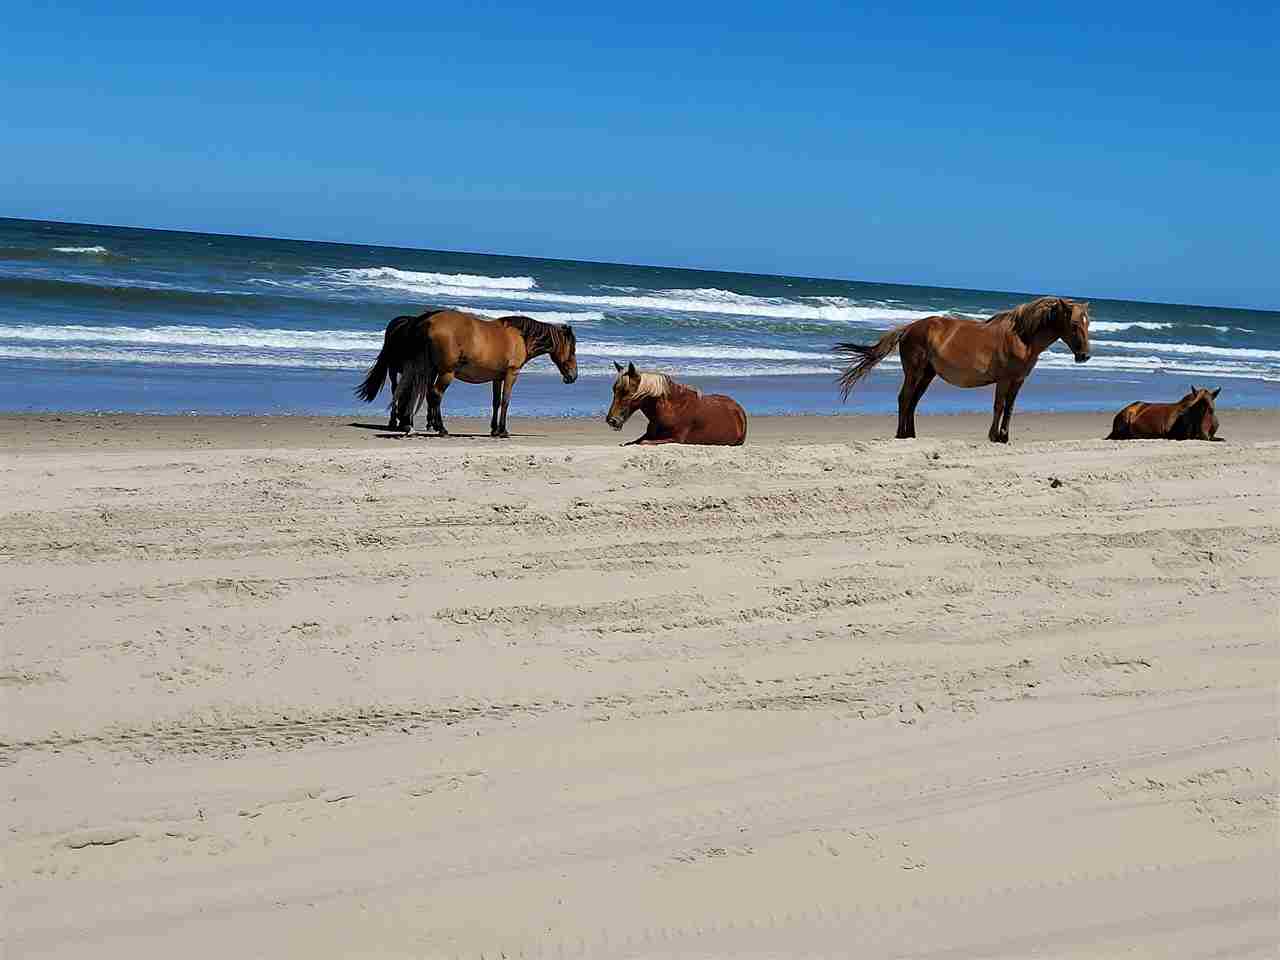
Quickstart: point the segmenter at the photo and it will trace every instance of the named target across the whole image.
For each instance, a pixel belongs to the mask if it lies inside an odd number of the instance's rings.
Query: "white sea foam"
[[[1050,350],[1042,354],[1038,361],[1038,368],[1095,374],[1100,371],[1183,374],[1269,380],[1280,379],[1280,371],[1275,366],[1264,364],[1234,363],[1210,360],[1198,361],[1179,357],[1099,355],[1096,351],[1086,367],[1079,366],[1069,352]],[[884,360],[881,367],[900,367],[900,361],[896,355]]]
[[[412,271],[383,266],[367,268],[334,269],[326,272],[326,278],[332,282],[336,282],[396,289],[412,290],[422,287],[441,287],[474,289],[478,291],[528,291],[537,287],[536,279],[529,277],[494,277],[464,274],[448,274]]]
[[[353,286],[409,293],[422,297],[505,299],[520,303],[550,303],[633,312],[667,312],[717,314],[826,321],[832,323],[881,325],[929,316],[933,311],[913,310],[876,304],[863,304],[841,297],[782,298],[756,297],[714,288],[676,289],[622,293],[579,294],[538,289],[532,278],[494,278],[412,272],[386,267],[323,270],[313,282],[325,287]]]
[[[1171,329],[1175,324],[1166,322],[1128,321],[1123,322],[1111,321],[1102,321],[1090,320],[1090,333],[1107,332],[1117,332],[1132,329],[1159,330]]]
[[[1280,351],[1246,348],[1232,348],[1182,343],[1165,343],[1141,341],[1127,341],[1095,340],[1094,345],[1095,356],[1100,349],[1119,348],[1125,350],[1139,350],[1190,356],[1197,355],[1238,359],[1268,361],[1275,363],[1280,362]]]
[[[108,249],[102,246],[94,245],[96,246],[79,246],[57,247],[51,248],[55,252],[73,254],[105,255],[109,253]]]
[[[808,352],[784,349],[750,347],[737,344],[718,343],[685,345],[652,343],[636,344],[621,342],[606,342],[585,341],[577,343],[578,356],[589,356],[615,358],[688,359],[702,359],[711,360],[738,359],[784,361],[815,360],[832,362],[832,355],[828,352]]]
[[[250,348],[288,350],[363,352],[380,350],[383,342],[384,327],[366,331],[333,329],[305,330],[237,326],[227,327],[212,327],[196,325],[163,325],[152,327],[109,326],[71,325],[28,325],[0,326],[0,340],[46,343],[110,343],[124,345]],[[587,327],[603,315],[548,312],[540,312],[533,317],[547,323],[572,323]]]
[[[80,346],[50,347],[14,346],[0,343],[0,358],[50,360],[72,362],[109,362],[171,366],[182,365],[207,366],[256,366],[282,368],[335,369],[367,369],[368,361],[363,359],[293,355],[270,355],[254,354],[241,351],[212,351],[205,349],[161,350],[129,350]]]
[[[269,352],[273,348],[241,346],[237,349],[190,345],[138,345],[133,349],[117,344],[99,346],[81,343],[32,345],[0,343],[0,359],[18,359],[158,365],[227,366],[322,369],[361,371],[367,368],[371,357],[367,351],[345,355],[326,350]],[[675,374],[736,377],[775,375],[829,375],[837,368],[834,358],[822,363],[801,355],[786,363],[760,356],[661,357],[650,354],[657,366]],[[1272,365],[1149,356],[1095,356],[1089,365],[1089,372],[1106,371],[1181,374],[1197,377],[1248,378],[1276,381],[1280,376]],[[583,375],[612,375],[612,359],[605,355],[584,353],[578,368]],[[1040,358],[1040,366],[1048,369],[1079,370],[1070,354],[1050,350]],[[555,371],[548,361],[538,360],[527,370],[528,375],[554,375]],[[898,357],[887,358],[883,373],[898,377]],[[634,347],[631,356],[643,355]]]
[[[383,331],[301,330],[167,325],[143,328],[123,326],[106,327],[74,325],[59,326],[26,325],[22,326],[0,326],[0,340],[51,343],[101,343],[166,346],[207,347],[251,347],[287,350],[354,351],[378,350],[382,345]]]
[[[331,355],[275,354],[212,350],[207,348],[127,350],[116,347],[98,347],[82,345],[50,346],[23,346],[0,343],[0,359],[44,360],[70,362],[117,363],[165,366],[203,366],[216,367],[241,366],[286,369],[298,368],[361,371],[367,369],[370,359]],[[775,375],[830,374],[834,368],[819,364],[781,367],[767,361],[738,361],[729,358],[719,361],[699,363],[694,366],[665,365],[671,372],[709,376],[744,377]],[[586,376],[614,376],[612,361],[584,357],[579,364],[579,374]],[[524,375],[560,376],[553,365],[544,358],[533,362]]]

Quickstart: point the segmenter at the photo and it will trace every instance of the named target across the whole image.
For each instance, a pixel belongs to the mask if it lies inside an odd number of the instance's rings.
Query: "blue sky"
[[[8,9],[0,81],[7,93],[0,139],[0,215],[859,279],[1280,308],[1280,110],[1276,69],[1280,18],[1275,3],[1192,10],[1181,4],[986,4],[958,14],[952,4],[732,3],[561,4],[243,3],[226,0],[199,14],[172,3],[24,4]]]

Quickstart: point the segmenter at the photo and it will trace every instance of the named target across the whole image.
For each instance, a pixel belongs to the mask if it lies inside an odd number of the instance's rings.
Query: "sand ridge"
[[[0,715],[7,806],[5,928],[10,955],[485,956],[927,956],[1270,955],[1277,933],[1277,588],[1280,577],[1280,450],[1275,413],[1223,413],[1224,444],[1102,442],[1093,417],[1017,417],[1010,448],[985,442],[985,418],[922,418],[919,441],[885,440],[887,418],[766,418],[740,449],[619,448],[601,425],[530,420],[515,441],[391,440],[328,418],[64,418],[57,438],[42,418],[0,418],[0,563]]]

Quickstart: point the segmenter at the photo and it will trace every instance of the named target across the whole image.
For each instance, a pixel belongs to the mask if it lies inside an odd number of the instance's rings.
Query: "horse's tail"
[[[434,365],[431,354],[431,346],[429,338],[424,338],[423,343],[408,354],[405,358],[398,385],[392,400],[392,409],[399,412],[406,433],[412,432],[413,417],[425,402],[430,385],[434,375]]]
[[[384,341],[383,346],[364,380],[355,388],[354,393],[360,399],[366,402],[372,402],[380,391],[389,371],[391,346],[389,342]]]
[[[866,345],[848,342],[839,343],[834,347],[837,353],[855,358],[843,370],[838,379],[842,400],[846,400],[853,387],[881,361],[896,349],[907,328],[903,326],[889,331],[874,344]]]

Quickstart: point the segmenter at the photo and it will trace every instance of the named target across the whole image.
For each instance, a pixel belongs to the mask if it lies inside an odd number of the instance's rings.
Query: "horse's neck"
[[[1192,429],[1199,428],[1208,415],[1208,405],[1202,401],[1195,401],[1185,406],[1179,403],[1180,408],[1174,420],[1182,420]]]
[[[666,408],[666,396],[646,396],[640,401],[639,408],[649,421],[658,421],[661,417]]]
[[[544,341],[532,344],[528,338],[522,338],[526,355],[526,362],[551,352],[551,348],[550,344]]]
[[[672,414],[678,408],[688,402],[696,393],[693,389],[677,383],[672,383],[664,395],[646,397],[641,405],[641,409],[649,419],[661,419]]]
[[[1027,346],[1031,350],[1038,354],[1046,349],[1053,343],[1061,338],[1061,332],[1046,326],[1026,335],[1018,334],[1015,327],[1015,335],[1019,336]]]

